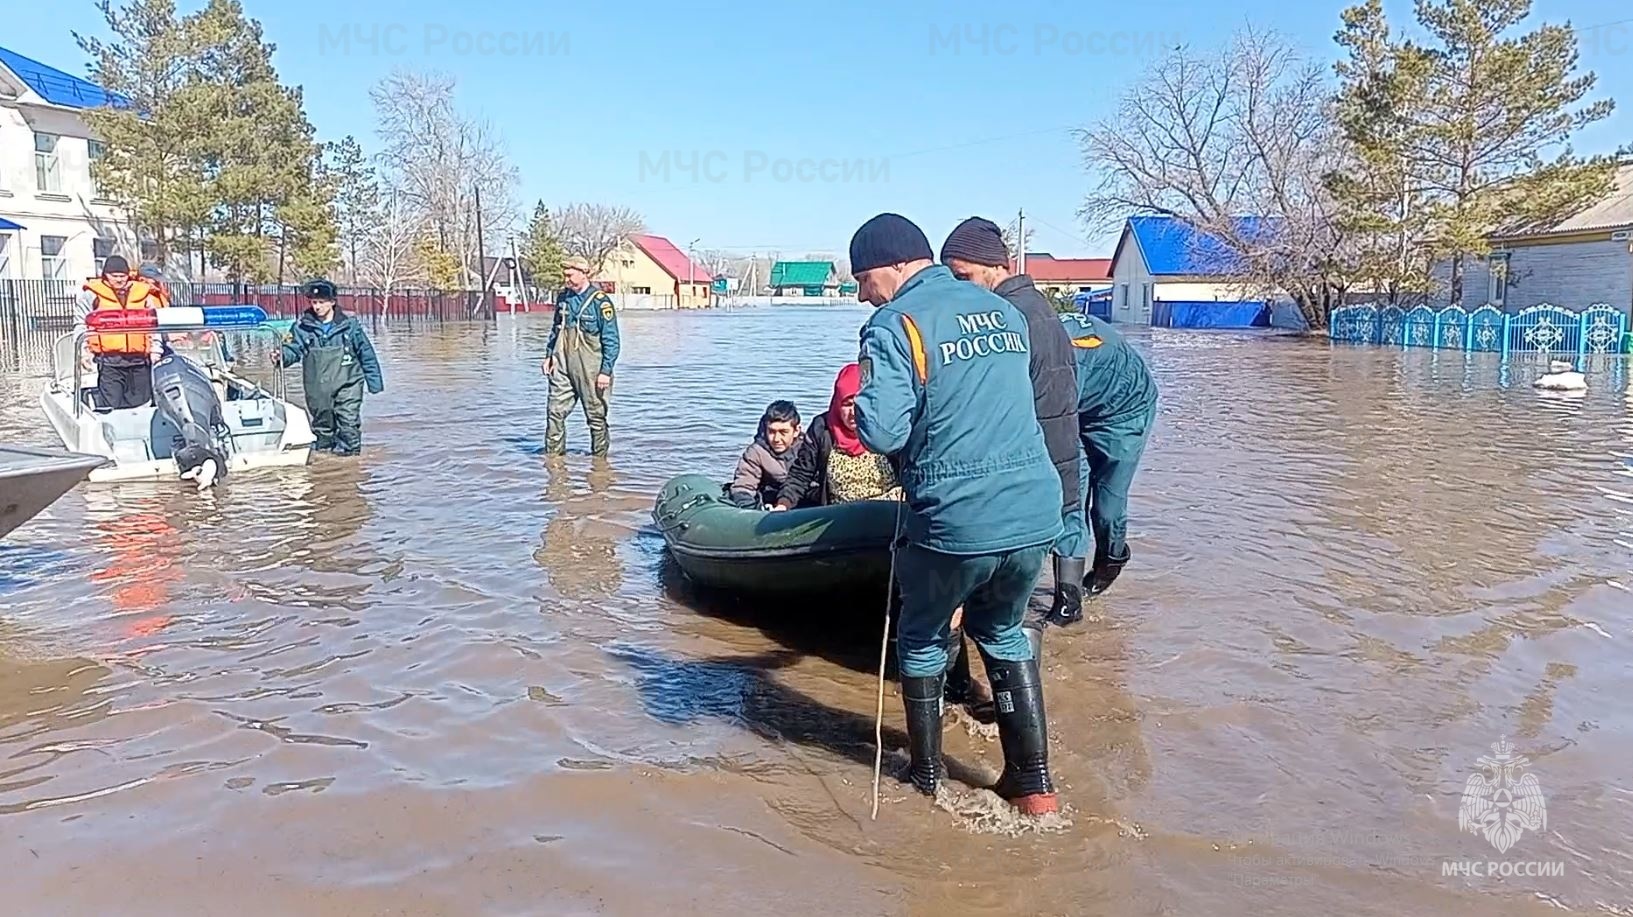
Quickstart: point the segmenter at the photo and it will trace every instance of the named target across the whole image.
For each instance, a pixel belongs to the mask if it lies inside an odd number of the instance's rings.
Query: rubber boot
[[[973,676],[967,644],[961,630],[955,631],[948,651],[951,660],[948,671],[944,694],[948,703],[963,707],[968,714],[979,723],[988,724],[994,722],[995,716],[991,695],[984,684]]]
[[[910,779],[915,788],[926,795],[935,796],[942,773],[942,716],[945,673],[930,677],[902,677],[901,682],[906,718],[910,757]]]
[[[1113,558],[1108,555],[1097,556],[1094,568],[1084,580],[1084,584],[1087,591],[1086,597],[1092,599],[1101,595],[1111,586],[1131,557],[1131,548],[1126,546],[1121,558]]]
[[[967,701],[973,685],[973,680],[966,643],[961,629],[953,631],[947,645],[949,661],[943,695],[948,703],[962,705]]]
[[[1074,624],[1082,620],[1084,595],[1080,583],[1085,577],[1085,559],[1080,557],[1072,558],[1053,556],[1055,589],[1054,602],[1049,614],[1049,622],[1062,626]]]
[[[1041,670],[1043,631],[1041,627],[1023,626],[1023,631],[1031,648],[1033,659],[1038,662]]]
[[[983,660],[992,682],[1001,744],[1005,760],[1004,769],[993,791],[1025,814],[1036,816],[1058,811],[1058,800],[1049,773],[1047,761],[1047,725],[1038,661],[1014,662],[993,659],[983,655]]]

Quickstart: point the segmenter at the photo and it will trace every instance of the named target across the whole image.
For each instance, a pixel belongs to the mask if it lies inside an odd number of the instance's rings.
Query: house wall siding
[[[1506,312],[1515,312],[1544,302],[1575,310],[1599,303],[1608,303],[1624,310],[1633,309],[1633,253],[1629,252],[1630,240],[1613,241],[1607,239],[1557,244],[1513,245],[1495,250],[1508,252],[1510,278],[1503,306]],[[1465,277],[1461,306],[1471,310],[1487,304],[1490,286],[1490,268],[1486,259],[1472,258],[1465,262]],[[1443,265],[1434,272],[1442,283],[1449,282],[1450,265]]]
[[[1113,323],[1150,324],[1150,312],[1144,308],[1144,288],[1153,283],[1153,279],[1147,270],[1138,245],[1125,228],[1125,236],[1118,248],[1119,257],[1114,262],[1112,270],[1112,300],[1110,318]]]

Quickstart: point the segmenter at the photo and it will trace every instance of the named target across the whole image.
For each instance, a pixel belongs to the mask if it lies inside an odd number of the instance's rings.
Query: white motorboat
[[[307,464],[315,438],[306,412],[285,399],[284,369],[277,370],[276,394],[235,373],[222,333],[229,330],[277,334],[257,306],[222,307],[174,307],[156,310],[129,310],[92,313],[93,328],[72,331],[58,339],[52,351],[52,386],[40,396],[46,418],[68,449],[110,460],[89,474],[90,482],[100,482],[191,477],[198,473],[178,463],[178,454],[186,454],[200,428],[160,406],[166,403],[163,391],[155,391],[154,404],[118,410],[98,410],[94,399],[95,369],[81,361],[84,338],[98,331],[160,335],[169,349],[192,363],[210,382],[219,401],[219,416],[211,405],[210,454],[223,454],[227,465],[216,474]],[[213,482],[200,481],[200,489]]]

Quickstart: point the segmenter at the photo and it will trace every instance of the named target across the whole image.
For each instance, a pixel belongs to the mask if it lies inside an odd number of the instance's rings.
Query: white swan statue
[[[1555,391],[1585,391],[1587,386],[1584,374],[1575,370],[1571,362],[1555,360],[1550,362],[1549,372],[1535,380],[1534,384],[1536,388]]]

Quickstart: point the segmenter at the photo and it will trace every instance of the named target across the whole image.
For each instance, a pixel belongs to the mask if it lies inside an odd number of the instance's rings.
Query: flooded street
[[[729,615],[694,599],[668,566],[649,518],[653,495],[670,476],[694,470],[726,478],[768,400],[792,397],[807,420],[824,408],[866,308],[627,314],[612,407],[612,461],[592,468],[581,413],[571,418],[566,462],[543,459],[545,316],[374,333],[388,390],[366,401],[362,460],[319,457],[306,469],[237,475],[204,497],[177,482],[80,486],[0,545],[0,865],[7,914],[1165,914],[1633,914],[1633,405],[1625,375],[1593,374],[1585,397],[1537,394],[1523,362],[1504,375],[1494,359],[1226,333],[1134,332],[1162,387],[1161,416],[1132,495],[1132,564],[1080,627],[1048,633],[1044,659],[1053,766],[1070,825],[1018,832],[992,796],[964,784],[956,812],[932,806],[886,775],[878,821],[869,820],[878,611],[855,608],[789,622],[772,606]],[[1465,782],[1504,736],[1527,758],[1546,802],[1546,824],[1501,853],[1457,818]],[[0,371],[0,440],[56,446],[37,406],[45,371]],[[998,744],[952,726],[945,747],[955,777],[996,777]],[[1559,863],[1555,874],[1443,875],[1444,863]],[[888,686],[886,771],[904,762],[901,700]]]

